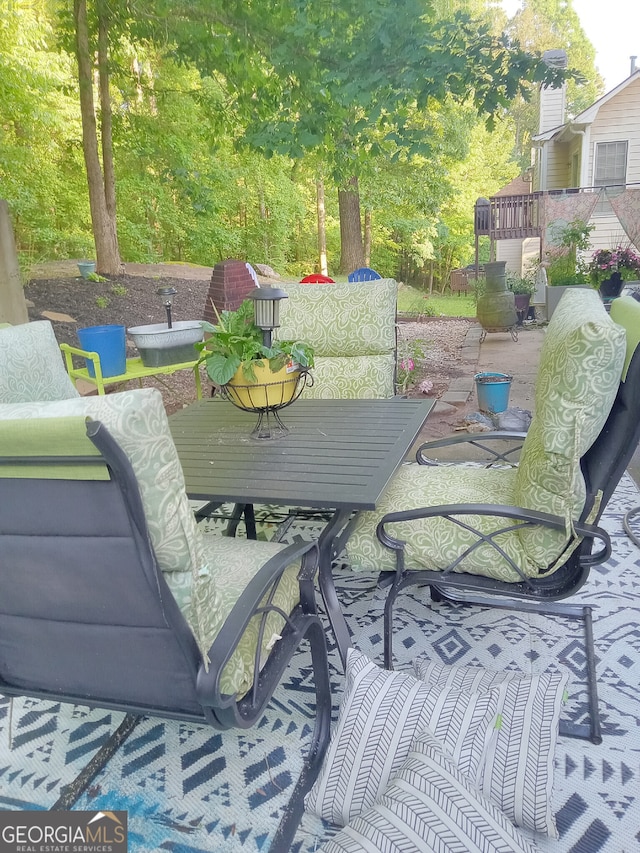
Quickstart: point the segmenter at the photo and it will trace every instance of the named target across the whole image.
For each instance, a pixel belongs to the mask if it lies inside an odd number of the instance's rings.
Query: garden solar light
[[[167,320],[168,328],[172,328],[172,321],[171,310],[174,296],[179,292],[173,286],[165,286],[157,289],[156,293],[160,297],[167,314]]]
[[[256,325],[263,330],[263,342],[265,346],[270,348],[272,344],[272,330],[280,326],[279,313],[279,301],[289,297],[283,290],[266,286],[254,288],[248,295],[254,302],[254,317]]]

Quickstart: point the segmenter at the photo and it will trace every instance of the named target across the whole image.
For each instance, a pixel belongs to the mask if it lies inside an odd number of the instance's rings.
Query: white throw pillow
[[[568,675],[560,672],[547,672],[533,676],[511,671],[494,672],[477,666],[447,666],[422,656],[415,661],[416,676],[431,686],[467,691],[475,693],[486,690],[492,694],[498,689],[499,728],[482,759],[475,781],[480,791],[505,813],[516,825],[544,833],[554,838],[558,836],[552,805],[554,766],[560,715],[566,692]]]
[[[522,836],[503,814],[477,791],[467,778],[458,771],[453,760],[446,755],[440,743],[428,729],[417,735],[401,768],[374,806],[355,819],[321,848],[321,853],[425,853],[533,853],[539,848]]]
[[[337,722],[320,775],[306,799],[307,810],[337,825],[344,825],[373,804],[405,760],[415,733],[428,726],[442,742],[462,772],[475,779],[482,758],[495,731],[497,692],[472,693],[429,686],[410,675],[382,669],[357,650],[350,649],[347,656],[346,682]]]

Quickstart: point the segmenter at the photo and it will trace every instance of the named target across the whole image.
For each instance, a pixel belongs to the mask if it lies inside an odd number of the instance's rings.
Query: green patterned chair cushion
[[[240,541],[203,536],[197,526],[186,494],[183,473],[169,429],[161,394],[158,389],[133,390],[101,396],[35,403],[0,404],[0,420],[76,416],[90,417],[103,422],[129,458],[139,485],[151,540],[159,565],[185,617],[191,626],[205,661],[210,645],[247,582],[264,563],[286,546],[272,543]],[[222,676],[222,688],[230,694],[245,691],[251,683],[257,630],[254,623],[249,629]],[[299,563],[287,569],[276,594],[276,604],[288,613],[298,603],[298,587],[296,581]],[[266,657],[269,642],[282,626],[282,618],[270,617],[262,658]]]
[[[280,303],[281,325],[277,335],[281,339],[301,339],[313,345],[316,356],[354,356],[393,353],[396,345],[395,330],[397,291],[397,285],[394,279],[381,279],[372,282],[323,285],[288,283],[284,286],[289,298]]]
[[[394,379],[395,357],[393,353],[347,357],[316,357],[314,366],[311,371],[313,378],[313,384],[304,390],[304,399],[364,399],[387,398],[394,396]]]
[[[386,489],[379,507],[375,512],[361,512],[357,518],[355,528],[346,545],[347,554],[353,569],[370,571],[395,570],[395,554],[377,540],[376,527],[381,517],[387,513],[445,504],[478,503],[512,504],[516,473],[514,469],[496,468],[437,467],[409,464],[400,468]],[[410,569],[443,569],[477,538],[470,533],[443,518],[430,518],[387,525],[388,534],[407,542],[405,551],[406,567]],[[459,564],[458,570],[487,576],[510,582],[520,580],[513,569],[490,546],[481,546]],[[528,574],[535,572],[535,567],[527,567],[525,554],[516,532],[500,535],[497,540],[506,553]],[[505,525],[503,520],[489,517],[469,516],[465,520],[487,534]]]
[[[53,401],[75,398],[79,396],[65,369],[61,353],[51,323],[44,320],[0,329],[0,404],[39,401]]]
[[[201,569],[196,580],[188,620],[193,625],[201,649],[208,650],[247,584],[267,560],[285,548],[283,544],[209,535],[202,535],[207,566]],[[222,674],[220,688],[224,694],[246,693],[252,685],[256,645],[258,641],[259,617],[253,616],[238,646]],[[283,574],[273,599],[274,605],[289,614],[299,601],[299,587],[297,578],[300,567],[299,561],[287,568]],[[284,625],[283,617],[271,612],[267,620],[260,663],[261,668]]]
[[[161,393],[156,389],[135,389],[125,392],[93,397],[77,397],[73,399],[40,403],[9,404],[0,406],[0,419],[15,419],[41,417],[87,416],[103,422],[128,456],[138,480],[152,543],[161,569],[165,572],[191,570],[193,565],[202,565],[204,558],[197,548],[198,538],[196,524],[185,491],[183,474],[169,430]]]
[[[626,352],[626,336],[624,330],[612,321],[595,290],[566,291],[553,315],[542,347],[535,391],[535,415],[521,453],[514,493],[514,504],[531,509],[554,513],[567,519],[567,534],[545,529],[527,529],[519,534],[529,559],[542,571],[554,564],[570,537],[570,519],[578,519],[584,506],[585,487],[580,468],[580,458],[591,445],[603,427],[617,393]]]
[[[620,380],[626,349],[625,330],[613,322],[595,291],[583,290],[565,293],[553,316],[542,348],[536,386],[536,412],[523,447],[517,469],[434,468],[427,466],[404,466],[388,486],[379,509],[374,513],[362,513],[347,546],[347,553],[355,566],[375,571],[395,568],[394,554],[377,541],[376,524],[385,513],[444,504],[467,503],[503,503],[555,514],[567,520],[566,533],[539,527],[525,528],[502,536],[499,543],[525,574],[534,577],[553,569],[571,536],[571,519],[579,518],[585,503],[585,486],[580,467],[580,459],[600,432],[612,406]],[[473,541],[471,534],[443,519],[426,519],[388,526],[389,534],[408,543],[405,550],[407,568],[442,569]],[[457,569],[514,583],[520,578],[493,549],[482,546],[461,562]],[[477,517],[469,522],[487,533],[504,523],[487,517]]]

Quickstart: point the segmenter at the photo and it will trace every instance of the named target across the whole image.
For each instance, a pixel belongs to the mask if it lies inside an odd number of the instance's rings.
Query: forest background
[[[490,196],[529,165],[531,135],[537,131],[537,96],[543,72],[527,55],[561,47],[582,77],[568,80],[567,111],[575,115],[601,95],[604,86],[595,68],[595,50],[586,37],[569,0],[526,0],[511,20],[492,0],[334,0],[324,3],[283,0],[93,0],[0,0],[0,197],[8,202],[25,280],[31,265],[46,259],[98,257],[98,271],[117,275],[121,260],[146,263],[165,261],[210,265],[232,257],[270,265],[284,275],[296,277],[326,268],[330,274],[343,274],[364,263],[408,283],[445,287],[450,270],[473,261],[473,205],[479,196]]]

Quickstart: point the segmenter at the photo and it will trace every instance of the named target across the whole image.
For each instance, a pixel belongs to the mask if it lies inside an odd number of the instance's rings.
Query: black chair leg
[[[303,768],[270,846],[270,853],[289,853],[298,826],[304,812],[304,797],[311,788],[320,771],[330,737],[331,713],[332,706],[330,681],[324,630],[319,622],[314,622],[307,631],[307,637],[310,641],[316,698],[316,718],[312,740]]]
[[[558,602],[541,602],[510,599],[501,600],[441,585],[428,584],[431,598],[434,602],[448,602],[454,604],[468,604],[501,609],[555,616],[582,622],[584,638],[589,718],[589,723],[578,723],[560,720],[559,735],[588,740],[595,744],[601,744],[602,738],[597,687],[597,679],[592,622],[592,607]],[[385,603],[384,646],[384,665],[386,669],[393,669],[393,656],[392,645],[393,623],[392,608],[398,593],[404,584],[392,584]]]
[[[583,623],[584,648],[586,665],[589,723],[580,724],[568,721],[560,721],[559,734],[568,737],[589,740],[596,745],[602,743],[602,738],[597,687],[597,679],[592,622],[592,607],[558,602],[540,602],[515,599],[504,599],[492,598],[442,586],[430,585],[432,600],[471,604],[488,607],[562,617]]]

